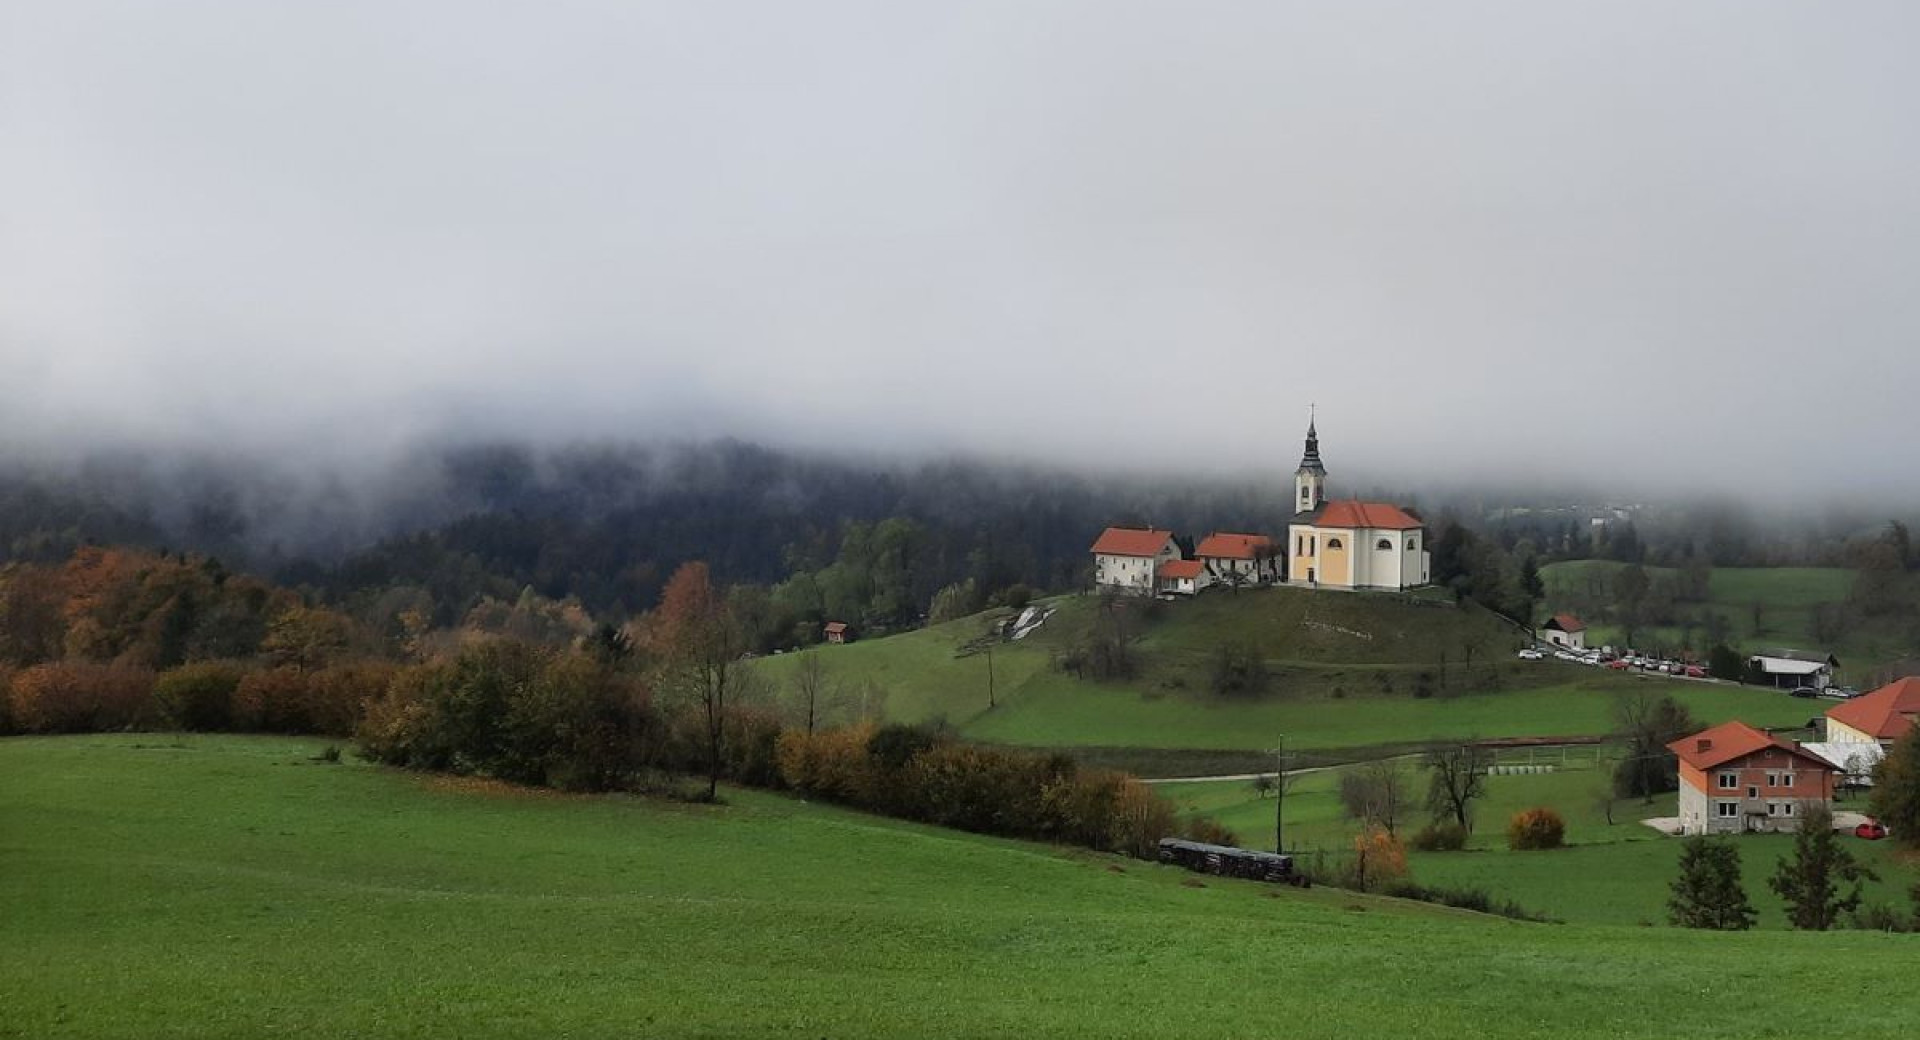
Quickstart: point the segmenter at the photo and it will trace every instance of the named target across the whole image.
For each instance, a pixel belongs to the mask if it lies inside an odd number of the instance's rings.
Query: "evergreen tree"
[[[1874,770],[1874,783],[1869,802],[1869,810],[1901,843],[1910,847],[1920,847],[1920,728],[1916,728],[1897,741]]]
[[[1753,926],[1756,916],[1742,885],[1739,851],[1730,841],[1694,836],[1684,842],[1680,863],[1680,873],[1672,883],[1668,905],[1669,921],[1683,927],[1720,930],[1747,930]]]
[[[1876,876],[1856,860],[1835,838],[1831,811],[1823,806],[1810,807],[1802,816],[1792,855],[1781,862],[1769,885],[1787,905],[1788,918],[1795,928],[1807,930],[1828,930],[1845,914],[1859,907],[1861,897],[1860,882]],[[1840,890],[1841,882],[1851,882],[1851,888],[1843,895]]]

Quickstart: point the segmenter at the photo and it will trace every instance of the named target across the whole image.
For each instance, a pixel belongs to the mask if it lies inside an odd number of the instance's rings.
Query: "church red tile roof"
[[[1330,528],[1409,530],[1424,528],[1424,523],[1399,508],[1390,504],[1352,500],[1337,500],[1326,503],[1312,523],[1319,527]]]
[[[1914,717],[1920,714],[1920,677],[1909,676],[1888,684],[1876,690],[1837,706],[1827,712],[1827,717],[1878,739],[1896,739],[1908,733],[1914,726]]]
[[[1249,560],[1254,558],[1259,550],[1273,545],[1271,539],[1264,535],[1229,533],[1214,533],[1202,540],[1197,547],[1195,555],[1201,558],[1215,558]]]
[[[1666,745],[1682,762],[1701,770],[1708,770],[1767,748],[1777,748],[1821,764],[1831,770],[1831,764],[1784,739],[1763,732],[1743,722],[1735,720],[1710,728]]]
[[[1554,615],[1544,627],[1557,629],[1564,632],[1569,633],[1584,631],[1587,626],[1572,614],[1559,613]]]
[[[1196,579],[1201,575],[1203,564],[1199,559],[1189,560],[1172,560],[1161,564],[1157,570],[1158,577],[1173,579]]]
[[[1090,550],[1096,554],[1148,557],[1154,556],[1163,550],[1172,536],[1172,532],[1164,530],[1110,527],[1105,529]]]

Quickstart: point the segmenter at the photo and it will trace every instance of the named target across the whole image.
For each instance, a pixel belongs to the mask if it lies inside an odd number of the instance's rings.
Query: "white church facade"
[[[1302,461],[1295,474],[1294,515],[1288,526],[1288,583],[1312,587],[1402,590],[1431,583],[1431,557],[1423,521],[1396,505],[1352,499],[1327,499],[1326,492],[1327,471],[1321,459],[1315,422],[1310,421]]]

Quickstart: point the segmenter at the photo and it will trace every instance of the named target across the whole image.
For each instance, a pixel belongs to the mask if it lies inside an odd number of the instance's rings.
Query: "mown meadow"
[[[1663,928],[1531,924],[1321,888],[1305,891],[1210,879],[1129,859],[939,830],[732,788],[723,805],[692,805],[619,795],[561,795],[323,759],[318,739],[149,734],[5,739],[0,755],[0,1036],[109,1038],[310,1036],[463,1037],[1022,1036],[1147,1037],[1218,1035],[1473,1037],[1783,1036],[1802,1031],[1801,1009],[1819,1006],[1821,1027],[1849,1037],[1905,1036],[1920,1010],[1911,982],[1920,954],[1911,937],[1858,933],[1703,934]]]

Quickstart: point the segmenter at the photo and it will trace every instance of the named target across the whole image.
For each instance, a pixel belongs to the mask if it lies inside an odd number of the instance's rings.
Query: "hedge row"
[[[231,662],[198,662],[159,673],[129,665],[70,660],[42,664],[14,672],[0,672],[0,733],[77,733],[165,728],[204,731],[230,731],[349,736],[354,732],[364,703],[383,691],[397,668],[383,661],[351,662],[318,669],[262,668]]]
[[[1171,805],[1133,777],[1114,771],[1078,768],[1070,758],[961,744],[917,728],[861,726],[810,734],[792,729],[779,735],[778,768],[784,783],[805,794],[848,805],[958,829],[1074,844],[1151,858],[1159,838],[1182,832]],[[1212,824],[1204,837],[1232,842],[1232,835]]]

